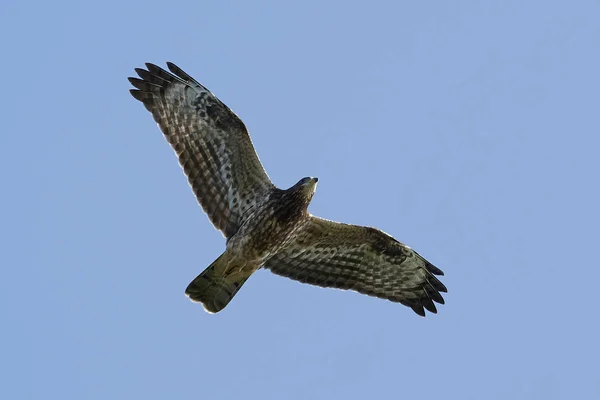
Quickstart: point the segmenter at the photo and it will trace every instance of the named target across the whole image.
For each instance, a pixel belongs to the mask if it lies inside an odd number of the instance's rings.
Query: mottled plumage
[[[317,178],[304,178],[287,190],[278,189],[272,184],[260,162],[243,122],[207,89],[172,63],[167,63],[170,73],[152,64],[146,64],[147,70],[135,69],[140,78],[128,78],[134,87],[130,93],[148,109],[173,148],[199,202],[216,228],[222,231],[227,240],[226,251],[189,285],[185,292],[192,300],[201,302],[208,312],[217,312],[224,308],[250,276],[263,266],[276,274],[313,285],[350,290],[404,304],[423,317],[426,311],[437,312],[434,302],[445,304],[441,294],[447,288],[434,276],[444,274],[410,248],[377,229],[333,222],[310,215],[307,210],[317,184]]]

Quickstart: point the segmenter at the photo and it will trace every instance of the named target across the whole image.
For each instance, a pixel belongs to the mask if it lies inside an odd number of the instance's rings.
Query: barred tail
[[[189,284],[185,292],[188,297],[193,301],[202,303],[205,310],[210,313],[217,313],[227,306],[227,305],[252,273],[244,271],[237,273],[225,275],[227,264],[227,258],[224,253]]]

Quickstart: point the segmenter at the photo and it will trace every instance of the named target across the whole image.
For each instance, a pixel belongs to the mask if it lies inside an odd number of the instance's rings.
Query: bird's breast
[[[302,224],[303,216],[303,212],[294,212],[291,210],[283,210],[275,204],[267,204],[255,213],[246,221],[242,225],[236,234],[232,237],[228,243],[228,248],[237,254],[243,255],[245,259],[261,260],[265,260],[276,252],[289,240],[293,233]]]

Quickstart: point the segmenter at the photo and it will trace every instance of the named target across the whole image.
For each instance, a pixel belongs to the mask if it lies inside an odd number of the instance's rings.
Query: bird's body
[[[436,313],[434,302],[445,303],[440,293],[447,289],[435,276],[444,274],[410,248],[377,229],[334,222],[312,216],[307,209],[316,188],[317,178],[304,178],[287,190],[279,189],[272,184],[261,164],[242,121],[209,91],[174,64],[167,63],[172,74],[152,64],[146,64],[147,70],[135,69],[141,79],[129,78],[135,89],[130,92],[150,111],[174,150],[199,202],[216,228],[222,231],[227,240],[226,249],[207,269],[189,284],[186,293],[192,300],[201,302],[206,310],[214,313],[223,309],[252,274],[262,267],[289,278],[319,286],[347,289],[405,304],[422,316],[425,309]]]
[[[258,207],[244,222],[239,229],[227,242],[227,250],[243,256],[243,258],[258,262],[260,267],[269,258],[285,245],[297,230],[302,228],[308,214],[307,208],[312,197],[316,183],[316,178],[306,178],[306,183],[298,184],[287,190],[279,190],[273,191],[266,202]]]
[[[266,202],[257,206],[240,227],[238,231],[228,239],[225,252],[202,274],[192,281],[186,290],[186,294],[193,300],[202,302],[208,312],[217,312],[226,306],[248,277],[265,264],[272,256],[285,247],[307,220],[307,207],[312,196],[316,182],[312,177],[306,184],[297,185],[287,190],[278,190],[273,192]],[[215,286],[214,281],[219,276],[224,277],[219,282],[218,291],[212,290],[210,286]]]

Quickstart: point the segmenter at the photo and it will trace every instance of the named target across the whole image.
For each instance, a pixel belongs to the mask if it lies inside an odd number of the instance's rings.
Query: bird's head
[[[291,189],[295,189],[299,193],[301,193],[308,203],[312,198],[316,189],[318,178],[314,177],[304,177]]]

